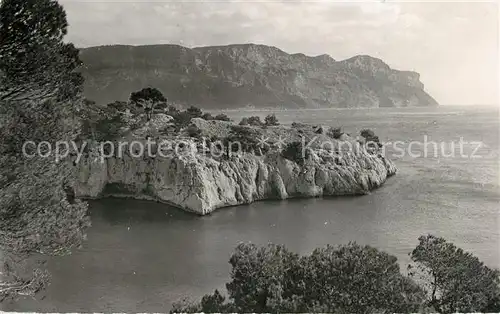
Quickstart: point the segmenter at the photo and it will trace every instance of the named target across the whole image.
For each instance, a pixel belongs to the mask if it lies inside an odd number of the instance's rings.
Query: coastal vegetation
[[[303,164],[304,160],[306,157],[306,152],[302,151],[304,150],[303,145],[301,142],[295,141],[294,142],[288,143],[282,152],[283,157],[287,159],[295,162],[298,164]]]
[[[192,313],[196,312],[215,313],[239,313],[243,312],[262,313],[304,313],[308,312],[337,313],[396,313],[435,312],[443,313],[466,312],[500,312],[500,292],[499,271],[486,266],[475,257],[443,239],[430,235],[420,237],[418,246],[410,253],[411,261],[410,271],[407,275],[402,272],[396,257],[369,246],[364,246],[354,243],[315,249],[311,254],[301,256],[290,251],[285,246],[270,244],[261,248],[251,244],[242,243],[237,246],[229,261],[231,267],[230,280],[226,285],[227,297],[216,290],[212,294],[206,294],[197,304],[185,299],[173,305],[172,313]]]
[[[78,50],[71,44],[63,41],[68,27],[64,10],[56,1],[50,0],[27,1],[23,0],[4,0],[0,5],[0,115],[1,119],[0,144],[0,301],[17,297],[21,295],[33,296],[47,285],[49,275],[44,265],[44,255],[64,255],[80,245],[85,237],[85,230],[90,224],[87,214],[87,204],[75,198],[72,190],[73,172],[69,163],[56,163],[31,152],[36,157],[26,160],[22,150],[24,141],[47,141],[53,145],[56,141],[73,140],[80,132],[80,120],[75,118],[86,113],[86,105],[81,94],[83,79],[77,70],[81,63],[78,57]]]
[[[246,117],[242,118],[239,124],[239,125],[244,126],[255,126],[259,127],[268,126],[275,126],[279,125],[279,122],[275,114],[270,114],[265,117],[263,123],[259,116],[254,116]]]
[[[130,98],[130,102],[134,104],[138,107],[143,109],[146,114],[148,122],[151,118],[151,115],[156,108],[161,109],[162,105],[166,104],[167,100],[164,96],[158,89],[149,87],[148,88],[144,88],[139,91],[131,93]]]
[[[215,132],[209,135],[210,141],[239,142],[250,156],[238,160],[224,169],[213,160],[203,160],[203,170],[196,159],[183,173],[181,162],[173,173],[165,172],[176,184],[166,189],[181,203],[193,196],[197,203],[180,204],[205,214],[221,205],[246,203],[269,197],[269,191],[278,190],[280,194],[272,197],[287,198],[289,194],[317,196],[316,189],[303,189],[306,181],[300,171],[308,154],[295,138],[270,160],[269,164],[277,164],[279,155],[294,163],[287,162],[281,169],[267,167],[262,158],[272,149],[259,145],[259,138],[271,131],[282,136],[292,132],[281,125],[275,115],[268,115],[263,121],[257,116],[245,118],[236,126],[226,114],[211,115],[194,106],[183,109],[168,104],[167,97],[156,87],[145,87],[131,94],[128,101],[115,101],[103,106],[83,97],[83,78],[79,71],[81,64],[78,50],[71,44],[64,41],[68,26],[63,8],[54,0],[4,0],[0,5],[0,187],[0,301],[21,296],[34,296],[46,287],[50,275],[45,268],[44,256],[68,254],[84,242],[86,229],[90,226],[86,203],[75,194],[79,168],[72,164],[36,157],[27,160],[23,154],[23,142],[28,141],[48,141],[53,145],[58,141],[86,140],[105,141],[116,140],[155,121],[156,116],[165,118],[164,133],[175,136],[186,134],[192,138],[201,138],[206,130],[194,124],[198,118],[228,133],[222,136]],[[246,244],[239,245],[230,260],[232,268],[231,281],[227,284],[228,298],[216,291],[196,304],[175,306],[173,311],[198,312],[310,312],[411,312],[429,309],[441,312],[464,311],[499,311],[498,271],[488,268],[476,258],[442,239],[429,236],[420,238],[420,244],[410,255],[413,263],[408,276],[403,274],[395,257],[373,248],[352,243],[344,246],[317,249],[311,255],[299,256],[282,246],[272,245],[262,248]],[[309,168],[338,179],[321,184],[321,189],[333,194],[359,193],[380,186],[387,177],[396,173],[392,164],[367,156],[360,162],[348,156],[349,170],[329,168],[327,156],[316,156],[317,161]],[[101,182],[107,192],[137,194],[136,188],[152,198],[159,197],[149,184],[149,177],[158,173],[138,174],[146,183],[132,184]],[[211,195],[188,189],[196,179],[201,187],[207,178],[223,178],[222,183],[212,180],[211,185],[219,184]],[[293,124],[294,136],[314,132],[307,125]],[[363,130],[360,135],[368,141],[380,142],[372,130]],[[332,129],[327,135],[339,140],[343,133],[340,129]],[[368,163],[379,171],[366,172],[364,166]],[[259,175],[259,186],[248,188]],[[144,160],[134,160],[145,169]],[[336,182],[342,182],[341,188],[332,185]],[[181,185],[183,179],[191,184]]]

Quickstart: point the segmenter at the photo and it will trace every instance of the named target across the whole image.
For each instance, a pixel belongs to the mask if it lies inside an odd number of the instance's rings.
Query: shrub
[[[190,106],[186,111],[189,116],[191,116],[191,118],[199,118],[203,116],[203,114],[202,110],[194,106]]]
[[[368,148],[379,148],[383,146],[382,143],[380,143],[379,137],[375,135],[375,134],[372,130],[368,129],[363,129],[360,133],[360,134],[365,140],[368,145]]]
[[[167,112],[169,109],[170,108],[166,102],[160,102],[156,104],[155,104],[153,108],[153,113],[167,113]]]
[[[375,137],[375,133],[372,130],[368,129],[363,129],[362,131],[361,129],[360,135],[365,138],[371,138]]]
[[[363,246],[353,243],[336,247],[330,246],[314,250],[310,255],[300,256],[287,250],[284,246],[270,244],[262,248],[251,244],[239,244],[229,260],[232,267],[230,275],[231,281],[225,285],[229,296],[228,300],[216,290],[214,294],[205,296],[200,303],[174,307],[173,312],[254,312],[258,313],[301,312],[366,313],[438,312],[442,313],[463,312],[500,312],[500,292],[499,271],[487,267],[473,255],[464,251],[443,239],[428,235],[419,238],[419,245],[411,252],[410,257],[417,267],[409,267],[410,272],[408,277],[401,274],[397,258],[369,246]],[[421,287],[413,279],[419,269],[423,273],[418,282],[425,286]]]
[[[186,127],[190,124],[192,118],[203,118],[204,114],[203,113],[199,108],[192,106],[191,107],[184,111],[179,111],[176,109],[169,109],[168,114],[170,114],[174,119],[173,123],[175,124],[177,132],[183,128]]]
[[[271,114],[273,115],[267,115],[264,120],[266,126],[276,126],[280,124],[275,114]]]
[[[180,110],[173,106],[168,106],[167,111],[166,109],[166,114],[170,115],[170,116],[174,117],[180,113]]]
[[[249,125],[248,118],[244,117],[244,119],[243,117],[239,124],[240,126],[244,126]]]
[[[332,128],[327,132],[327,136],[328,136],[334,139],[339,139],[342,135],[343,133],[341,128],[340,127],[338,128]]]
[[[233,121],[225,114],[218,114],[214,119],[214,120],[225,121]]]
[[[304,268],[306,288],[306,304],[318,303],[327,307],[329,312],[360,313],[391,312],[418,312],[424,300],[424,292],[413,280],[401,274],[397,258],[393,256],[369,246],[363,246],[353,243],[337,247],[329,246],[325,248],[315,250],[308,259]]]
[[[304,151],[302,142],[295,141],[295,142],[288,143],[282,152],[282,156],[287,159],[295,162],[298,164],[303,164],[304,161],[307,156],[306,155],[306,151]]]
[[[294,122],[291,124],[292,128],[301,128],[310,127],[307,124],[296,122]]]
[[[230,259],[231,269],[231,280],[226,286],[229,296],[228,302],[217,291],[212,295],[207,295],[201,303],[179,309],[184,312],[194,311],[233,312],[255,312],[259,313],[300,312],[369,313],[376,312],[418,312],[423,298],[423,291],[410,279],[401,274],[396,258],[370,247],[352,244],[336,247],[329,246],[323,249],[317,249],[309,256],[300,256],[288,250],[283,246],[270,244],[264,247],[258,247],[252,244],[239,244]]]
[[[107,106],[107,107],[115,110],[121,112],[125,112],[129,107],[128,103],[126,102],[120,101],[116,101],[112,103],[109,103]]]
[[[90,138],[94,140],[99,142],[110,141],[117,139],[123,135],[123,128],[127,127],[127,123],[124,119],[122,114],[116,113],[112,115],[108,115],[103,113],[100,119],[95,120],[91,120],[87,119],[82,121],[82,137],[86,138]]]
[[[201,129],[195,125],[194,124],[190,124],[186,130],[186,131],[189,137],[198,138],[200,138],[202,133]]]
[[[237,142],[241,144],[243,151],[248,152],[253,152],[259,155],[266,152],[268,148],[259,146],[259,141],[260,135],[258,131],[254,129],[248,127],[242,126],[231,126],[231,131],[226,139],[226,143],[231,142],[235,143]]]
[[[259,116],[253,116],[249,117],[243,117],[239,124],[240,125],[244,126],[245,125],[258,126],[262,126],[263,124]]]
[[[315,126],[314,128],[314,132],[317,134],[322,134],[324,133],[324,129],[323,126],[319,125],[321,126]]]
[[[248,124],[252,126],[262,126],[263,124],[259,116],[252,116],[248,118]]]
[[[213,120],[214,120],[214,118],[210,113],[206,113],[202,115],[201,118],[208,121]]]

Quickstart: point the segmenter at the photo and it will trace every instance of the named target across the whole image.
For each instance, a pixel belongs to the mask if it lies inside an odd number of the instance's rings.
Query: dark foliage
[[[174,307],[174,312],[254,312],[258,313],[299,312],[369,313],[378,312],[389,313],[396,312],[417,312],[421,307],[424,296],[423,291],[410,279],[401,274],[396,258],[370,247],[352,244],[336,247],[329,246],[324,249],[317,249],[309,256],[300,256],[287,250],[285,247],[271,244],[260,248],[250,244],[239,244],[229,262],[232,266],[230,282],[226,286],[229,296],[228,301],[216,291],[213,295],[206,295],[200,304]]]
[[[98,118],[89,120],[87,119],[82,121],[82,131],[81,136],[86,139],[90,139],[94,140],[98,142],[111,141],[115,140],[119,138],[124,134],[124,129],[128,126],[122,114],[115,111],[111,114],[101,114]]]
[[[328,136],[334,139],[338,139],[345,133],[343,133],[341,128],[340,127],[338,128],[332,128],[327,132],[327,136]]]
[[[3,0],[0,7],[0,70],[5,77],[3,84],[0,88],[6,90],[0,94],[0,99],[22,100],[33,99],[42,99],[48,97],[56,97],[57,101],[73,97],[82,92],[83,76],[76,71],[82,64],[78,56],[79,52],[71,43],[64,43],[62,39],[67,32],[67,26],[66,15],[61,5],[54,0]]]
[[[0,301],[6,298],[15,298],[20,295],[33,296],[47,285],[48,276],[39,254],[54,255],[66,254],[83,242],[86,229],[90,223],[87,214],[87,204],[76,199],[71,193],[71,184],[74,174],[69,162],[59,162],[38,156],[27,158],[19,147],[27,140],[38,142],[47,141],[51,143],[74,140],[79,131],[78,117],[94,104],[81,98],[83,78],[76,70],[81,65],[76,48],[71,44],[62,41],[67,29],[66,15],[63,9],[55,0],[3,0],[0,5],[0,114],[4,120],[0,133],[0,248],[1,254],[0,273]]]
[[[282,151],[282,156],[287,159],[295,162],[298,164],[303,164],[305,159],[307,158],[308,154],[307,150],[304,150],[304,146],[302,142],[294,141],[295,142],[288,143],[284,149]]]
[[[229,121],[227,122],[233,121],[225,114],[219,114],[214,117],[214,120],[223,121]]]
[[[258,131],[252,128],[243,126],[231,126],[231,130],[229,135],[226,139],[225,145],[229,145],[229,142],[234,143],[241,143],[241,149],[245,152],[251,152],[256,154],[261,155],[267,152],[268,147],[262,147],[259,142],[260,135]]]
[[[271,114],[273,115],[267,115],[264,120],[266,126],[276,126],[280,124],[275,114]]]
[[[500,280],[500,272],[486,266],[476,257],[441,238],[429,235],[419,237],[419,245],[411,252],[410,256],[414,264],[409,266],[412,276],[418,276],[420,280],[424,282],[428,295],[427,305],[441,313],[464,312],[486,312],[499,310]]]
[[[106,106],[113,110],[120,112],[125,112],[128,108],[129,110],[129,106],[127,102],[120,101],[116,101],[112,103],[110,103]]]
[[[131,93],[130,98],[130,102],[143,109],[147,116],[148,120],[151,119],[151,115],[158,105],[162,106],[164,108],[166,105],[167,100],[163,94],[159,90],[155,88],[148,87],[136,92]]]
[[[194,106],[191,106],[186,110],[187,114],[193,118],[201,118],[203,115],[203,113],[201,109]]]
[[[373,149],[379,148],[383,146],[382,143],[380,143],[379,137],[375,135],[375,134],[372,130],[368,129],[363,129],[360,133],[360,134],[365,140],[367,148],[375,148]]]
[[[162,112],[168,112],[168,111],[170,107],[167,103],[166,101],[162,101],[164,102],[160,102],[155,105],[154,109]]]
[[[240,121],[239,125],[246,126],[244,125],[257,126],[262,126],[264,125],[259,116],[253,116],[249,117],[245,117]]]
[[[144,102],[151,101],[149,102],[157,103],[162,102],[166,102],[167,100],[164,96],[158,89],[149,87],[136,92],[131,93],[130,97],[130,101],[135,104],[140,105]]]
[[[210,113],[206,113],[202,115],[201,118],[208,121],[213,120],[214,120],[214,118]]]
[[[291,128],[309,128],[309,125],[302,123],[297,122],[293,122],[291,126],[293,127]]]
[[[192,124],[191,125],[190,124],[186,130],[189,136],[192,137],[196,138],[200,138],[202,133],[201,129],[196,126],[197,125]]]
[[[185,111],[182,111],[172,117],[175,119],[173,121],[175,125],[177,131],[179,131],[183,128],[187,127],[191,122],[191,120],[193,117],[189,112]]]
[[[245,126],[249,125],[248,119],[249,118],[246,117],[242,118],[242,119],[239,124],[241,126]]]
[[[173,106],[168,106],[167,109],[166,114],[170,115],[170,116],[174,117],[180,113],[180,110],[177,108]]]

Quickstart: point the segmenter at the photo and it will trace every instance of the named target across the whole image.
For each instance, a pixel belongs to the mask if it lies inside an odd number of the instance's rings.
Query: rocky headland
[[[162,140],[174,143],[160,155],[136,157],[135,152],[125,151],[123,155],[101,159],[102,152],[97,149],[90,149],[87,155],[76,165],[78,174],[75,186],[76,197],[97,198],[111,196],[155,200],[201,215],[209,214],[217,208],[250,203],[261,200],[327,196],[362,195],[382,185],[388,177],[396,173],[396,166],[374,149],[368,149],[359,144],[359,140],[344,133],[336,139],[329,136],[327,130],[304,125],[262,127],[242,126],[222,121],[207,121],[200,118],[192,118],[190,127],[199,130],[195,136],[170,137],[161,132],[171,119],[162,114],[156,116],[143,127],[127,134],[122,140],[129,142],[133,140],[145,142],[145,138],[154,139],[156,143]],[[256,147],[215,157],[201,139],[211,139],[211,144],[218,139],[228,139],[254,142],[257,137],[270,138],[269,147],[265,152]],[[305,143],[307,151],[303,158],[291,158],[277,140],[286,143]],[[174,153],[175,148],[183,147]]]

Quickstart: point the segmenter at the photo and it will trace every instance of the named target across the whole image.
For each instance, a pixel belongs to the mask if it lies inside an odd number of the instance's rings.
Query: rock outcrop
[[[342,61],[337,61],[327,55],[312,57],[301,54],[289,54],[275,47],[251,44],[205,47],[191,49],[175,45],[129,46],[104,46],[81,49],[81,58],[85,65],[83,72],[85,79],[85,93],[88,98],[104,104],[120,100],[128,100],[130,93],[141,89],[148,85],[156,87],[164,93],[171,102],[189,105],[194,104],[203,108],[220,109],[250,106],[258,108],[341,108],[374,107],[436,106],[437,102],[425,92],[418,73],[392,69],[380,59],[367,56],[358,56]]]
[[[319,148],[319,141],[310,147],[308,157],[300,163],[284,158],[278,149],[260,157],[250,153],[236,153],[231,156],[222,158],[214,157],[199,148],[192,139],[185,139],[183,148],[173,152],[181,140],[175,140],[167,150],[160,152],[156,148],[152,150],[155,156],[149,155],[138,156],[136,151],[124,150],[122,154],[109,158],[102,158],[98,150],[91,150],[91,153],[78,163],[78,178],[75,184],[76,197],[95,198],[110,196],[139,198],[154,200],[173,205],[188,211],[203,215],[222,207],[244,204],[267,199],[284,199],[298,197],[309,197],[365,194],[383,184],[387,178],[397,172],[394,164],[379,154],[368,153],[364,148],[335,150]],[[295,135],[294,130],[280,127],[266,129],[266,132],[280,132]],[[222,132],[230,123],[219,122],[213,132]],[[202,125],[201,119],[193,119],[195,124]],[[300,134],[313,134],[301,130]]]

